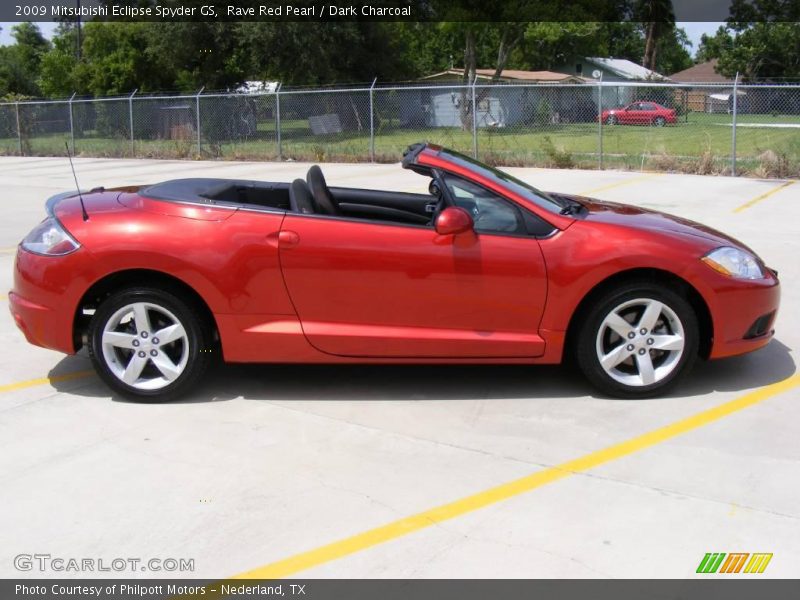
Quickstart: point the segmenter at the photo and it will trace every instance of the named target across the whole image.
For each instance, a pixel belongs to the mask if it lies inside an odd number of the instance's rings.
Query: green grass
[[[679,118],[677,125],[663,127],[603,125],[603,152],[605,165],[632,168],[642,167],[684,170],[699,159],[727,165],[731,154],[732,129],[730,115],[693,113]],[[598,123],[541,125],[540,127],[518,126],[496,129],[480,129],[477,140],[480,157],[498,164],[515,165],[547,165],[553,163],[552,147],[572,158],[575,165],[591,167],[598,165]],[[129,139],[85,135],[75,140],[76,154],[83,156],[178,158],[275,159],[279,154],[274,122],[260,122],[255,137],[237,142],[223,141],[215,144],[203,139],[202,151],[198,156],[196,140],[137,140],[132,147]],[[299,160],[328,161],[353,161],[368,160],[370,156],[369,131],[314,136],[305,120],[283,120],[281,135],[281,157]],[[429,141],[468,153],[472,153],[473,141],[471,132],[456,128],[430,128],[402,129],[393,121],[376,119],[374,154],[378,161],[397,161],[408,144],[419,141]],[[741,127],[737,129],[737,157],[745,165],[758,165],[760,156],[768,150],[785,158],[794,169],[800,161],[800,129]],[[24,145],[24,153],[34,155],[63,155],[65,134],[30,137]],[[800,115],[740,115],[737,123],[800,124]],[[16,138],[0,139],[0,154],[18,154],[18,142]],[[546,137],[553,143],[548,155]]]

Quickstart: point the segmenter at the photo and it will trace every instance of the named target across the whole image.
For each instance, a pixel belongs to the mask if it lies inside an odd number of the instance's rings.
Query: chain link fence
[[[407,145],[421,141],[437,143],[498,165],[669,170],[706,174],[748,174],[764,177],[800,176],[800,85],[748,84],[694,84],[589,82],[568,84],[511,84],[371,86],[341,89],[281,89],[253,94],[221,93],[145,96],[139,94],[110,98],[23,101],[0,104],[0,154],[34,156],[66,154],[65,141],[78,156],[328,161],[398,161]]]

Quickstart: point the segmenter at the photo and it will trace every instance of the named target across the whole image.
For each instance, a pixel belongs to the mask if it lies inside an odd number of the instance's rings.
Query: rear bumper
[[[74,354],[73,327],[76,307],[85,283],[80,267],[85,257],[83,250],[60,257],[42,257],[20,249],[17,253],[15,264],[13,289],[8,293],[8,306],[16,324],[31,344],[69,354]]]
[[[9,309],[17,326],[22,332],[29,343],[69,354],[74,352],[73,343],[71,337],[71,322],[65,329],[64,324],[59,322],[62,318],[58,316],[57,312],[51,308],[31,301],[11,291],[8,296]]]

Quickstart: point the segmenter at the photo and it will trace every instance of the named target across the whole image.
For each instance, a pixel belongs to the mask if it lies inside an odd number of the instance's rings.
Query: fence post
[[[20,156],[23,156],[22,149],[21,132],[20,125],[19,106],[19,102],[15,102],[16,121],[18,140],[18,151]]]
[[[370,161],[375,162],[374,116],[374,88],[377,81],[377,77],[375,77],[370,88],[369,95],[370,121]]]
[[[279,81],[276,90],[276,134],[277,156],[278,160],[282,160],[281,130],[280,113],[280,92],[281,84]]]
[[[131,155],[132,157],[135,156],[134,131],[133,108],[133,97],[137,92],[139,88],[136,88],[129,97],[129,121],[130,133]]]
[[[737,116],[737,103],[738,91],[739,73],[737,72],[735,77],[733,91],[732,116],[732,150],[731,163],[732,175],[736,177],[736,138]]]
[[[196,117],[197,139],[197,151],[198,157],[201,153],[201,132],[200,109],[200,97],[206,86],[203,86],[198,92],[196,96]]]
[[[74,156],[75,152],[75,139],[74,132],[73,109],[73,101],[76,94],[74,91],[69,101],[69,122],[70,126],[71,148],[71,152]]]
[[[475,89],[477,80],[477,75],[472,83],[472,121],[473,129],[472,133],[473,141],[473,158],[477,160],[478,158],[477,122],[476,99]]]
[[[602,82],[603,74],[601,70],[598,82],[598,161],[599,170],[603,170],[603,129],[602,114],[603,110],[602,89]]]

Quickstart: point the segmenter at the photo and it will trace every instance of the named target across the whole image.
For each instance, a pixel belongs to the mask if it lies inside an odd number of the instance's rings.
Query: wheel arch
[[[218,326],[211,310],[207,303],[197,291],[188,284],[177,277],[156,270],[146,269],[127,269],[106,275],[91,285],[81,298],[76,308],[73,320],[73,345],[76,352],[85,344],[91,316],[83,313],[85,309],[96,309],[104,299],[108,298],[112,293],[128,287],[139,286],[157,287],[168,290],[189,302],[199,311],[211,329],[212,336],[215,341],[219,340]]]
[[[665,285],[674,290],[678,290],[688,301],[694,310],[700,328],[699,355],[705,359],[709,357],[713,341],[713,323],[709,307],[701,294],[693,285],[683,278],[669,271],[655,268],[634,268],[616,273],[600,281],[585,294],[573,312],[568,325],[565,343],[565,355],[572,355],[575,339],[591,303],[608,290],[616,286],[633,281],[641,281]]]

